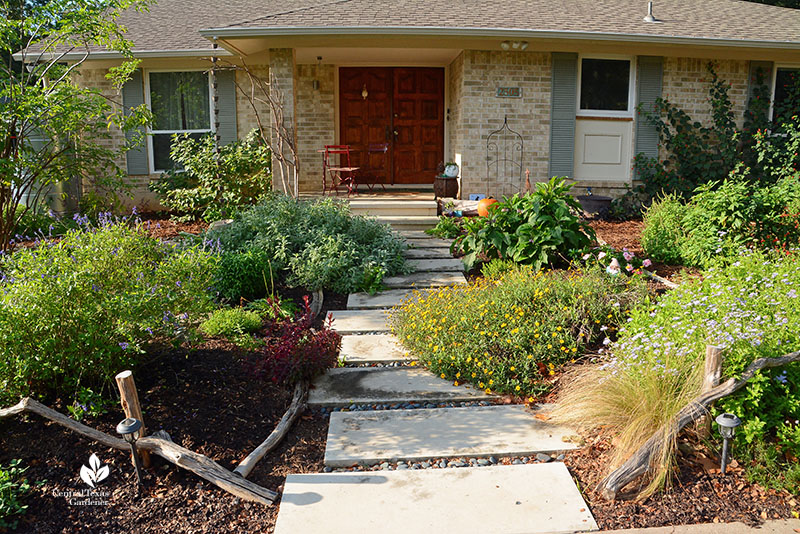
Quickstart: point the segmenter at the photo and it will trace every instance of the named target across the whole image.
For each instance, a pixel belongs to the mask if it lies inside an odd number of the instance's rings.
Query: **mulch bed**
[[[749,483],[744,476],[744,471],[734,460],[724,476],[720,474],[718,459],[692,452],[680,453],[676,477],[670,489],[641,501],[621,499],[613,502],[605,500],[595,489],[607,473],[608,455],[611,448],[610,439],[595,434],[582,449],[567,453],[565,463],[577,481],[580,489],[601,529],[642,528],[688,524],[741,522],[753,526],[758,525],[769,519],[787,519],[792,517],[792,509],[797,507],[797,498],[788,493],[765,489],[758,485]],[[702,445],[681,446],[687,451],[702,450]]]
[[[134,472],[127,453],[101,446],[36,416],[18,417],[0,420],[0,464],[6,465],[12,458],[21,458],[29,468],[27,475],[30,481],[45,481],[26,499],[29,509],[16,532],[54,533],[93,532],[164,532],[179,533],[272,532],[278,506],[267,507],[242,501],[192,474],[154,456],[154,465],[148,474],[149,482],[140,496],[136,496]],[[165,429],[176,443],[209,457],[231,470],[270,433],[288,406],[292,393],[286,389],[253,378],[242,364],[243,353],[234,345],[218,341],[208,341],[192,352],[164,347],[152,351],[153,360],[134,371],[148,431]],[[321,472],[328,419],[308,412],[298,421],[278,448],[258,463],[248,479],[267,488],[279,491],[288,473]],[[65,493],[88,489],[79,477],[79,470],[93,452],[110,468],[110,476],[97,487],[109,493],[106,505],[90,506],[70,505]],[[123,417],[121,409],[115,407],[111,412],[97,418],[86,417],[84,423],[113,435],[115,426]],[[48,403],[63,413],[67,409],[57,400]]]
[[[174,239],[180,237],[184,234],[191,234],[196,235],[205,232],[209,224],[201,220],[199,221],[177,222],[171,219],[168,213],[164,212],[148,212],[140,215],[141,219],[148,231],[151,237],[161,239]]]

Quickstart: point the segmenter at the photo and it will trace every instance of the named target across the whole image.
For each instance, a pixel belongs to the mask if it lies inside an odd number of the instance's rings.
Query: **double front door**
[[[342,67],[339,72],[340,128],[340,143],[350,145],[352,164],[359,167],[359,181],[389,184],[425,184],[432,183],[444,154],[444,69],[438,68],[373,67]]]

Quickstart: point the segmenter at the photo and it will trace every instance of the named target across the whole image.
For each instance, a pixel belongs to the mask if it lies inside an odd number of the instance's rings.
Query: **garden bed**
[[[156,457],[148,476],[149,483],[140,497],[135,495],[135,478],[128,454],[101,446],[35,416],[5,419],[0,424],[0,464],[5,465],[13,458],[21,458],[29,468],[25,475],[32,481],[46,481],[24,500],[30,506],[15,532],[167,532],[269,532],[274,524],[278,509],[245,502]],[[291,400],[291,390],[253,379],[241,363],[243,352],[231,343],[210,340],[191,352],[164,347],[147,354],[155,359],[141,367],[135,375],[149,433],[164,428],[175,442],[216,461],[225,468],[232,469],[272,431]],[[326,418],[307,412],[292,428],[283,442],[257,465],[248,479],[271,490],[280,490],[288,473],[321,471],[327,425]],[[110,476],[98,488],[111,493],[108,505],[92,506],[69,505],[62,493],[89,489],[79,478],[80,467],[87,464],[93,452],[110,468]],[[114,427],[123,417],[120,407],[114,406],[108,414],[94,418],[86,416],[85,424],[114,435]],[[55,408],[66,414],[64,403],[54,403]]]

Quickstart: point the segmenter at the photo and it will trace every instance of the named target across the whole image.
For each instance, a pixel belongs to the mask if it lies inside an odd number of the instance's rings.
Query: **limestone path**
[[[574,432],[534,415],[550,407],[496,404],[497,398],[467,385],[457,386],[423,369],[390,332],[388,310],[412,295],[414,291],[467,283],[461,262],[451,257],[448,242],[417,231],[398,232],[409,245],[406,255],[416,272],[384,280],[387,290],[375,295],[350,294],[346,310],[332,311],[334,329],[343,335],[341,353],[347,366],[329,371],[317,381],[308,398],[309,406],[331,411],[325,457],[326,473],[289,475],[284,487],[275,534],[348,534],[366,532],[377,534],[440,532],[512,534],[596,531],[598,526],[562,461],[564,451],[576,448]],[[501,457],[525,457],[505,466],[498,462]]]

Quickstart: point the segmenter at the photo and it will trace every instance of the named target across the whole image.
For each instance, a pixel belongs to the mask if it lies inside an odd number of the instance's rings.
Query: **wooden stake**
[[[120,394],[121,404],[126,417],[138,419],[143,423],[140,432],[140,436],[144,437],[146,434],[146,430],[135,384],[131,370],[127,370],[117,374],[115,378]],[[139,453],[144,467],[149,468],[151,464],[150,455],[147,450],[139,449]]]
[[[719,385],[722,369],[722,348],[711,345],[707,345],[706,350],[704,372],[704,379],[701,393],[706,393]],[[712,425],[711,418],[707,416],[702,419],[698,429],[699,437],[706,438],[711,436]]]

